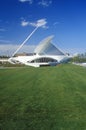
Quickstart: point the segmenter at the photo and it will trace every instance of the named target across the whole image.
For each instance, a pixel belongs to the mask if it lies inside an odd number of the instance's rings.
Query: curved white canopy
[[[51,43],[51,41],[54,36],[50,36],[46,38],[39,43],[39,44],[36,48],[34,52],[35,53],[40,55],[44,54],[43,55],[45,54],[50,55],[64,55],[64,53],[62,52]]]

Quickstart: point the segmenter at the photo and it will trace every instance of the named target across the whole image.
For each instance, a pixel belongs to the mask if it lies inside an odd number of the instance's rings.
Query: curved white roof
[[[64,55],[64,53],[62,52],[51,43],[51,41],[53,37],[54,36],[50,36],[41,41],[37,47],[36,48],[34,52],[35,53],[40,55],[44,54],[43,55],[45,54],[50,55]]]

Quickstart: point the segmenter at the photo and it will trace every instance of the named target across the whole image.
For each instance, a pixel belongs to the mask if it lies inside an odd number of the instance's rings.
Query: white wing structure
[[[55,47],[52,43],[52,40],[53,36],[50,36],[41,41],[34,51],[33,55],[29,56],[24,56],[12,57],[9,59],[9,63],[10,62],[14,64],[18,63],[20,64],[24,64],[30,66],[36,67],[45,66],[54,66],[60,63],[65,62],[71,57],[65,54],[59,49]]]
[[[46,38],[42,41],[41,41],[37,47],[34,52],[37,54],[42,55],[42,54],[53,55],[64,55],[64,53],[62,52],[51,43],[52,39],[54,36],[50,36]]]

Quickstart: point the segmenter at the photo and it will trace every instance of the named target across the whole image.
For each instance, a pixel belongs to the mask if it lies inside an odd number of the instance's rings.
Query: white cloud
[[[41,27],[41,26],[45,26],[47,23],[46,19],[41,19],[37,20],[36,26]]]
[[[21,26],[27,26],[29,24],[27,20],[26,22],[25,20],[21,22]]]
[[[29,4],[32,4],[33,2],[33,0],[18,0],[23,3],[25,2],[29,2]]]
[[[38,2],[38,4],[44,7],[47,7],[51,5],[52,4],[52,0],[42,0]]]
[[[56,25],[60,23],[58,22],[54,22],[53,25],[55,26]]]
[[[48,7],[52,4],[52,0],[39,0],[39,2],[37,2],[37,4],[43,6],[44,7]],[[28,2],[30,4],[32,4],[36,2],[33,0],[18,0],[23,3]]]
[[[31,25],[29,26],[37,27],[41,27],[47,29],[49,27],[45,25],[47,24],[47,23],[46,19],[40,19],[35,22],[31,22],[23,20],[21,23],[21,26],[24,26],[22,27],[26,26]]]
[[[24,27],[29,25],[32,26],[36,27],[36,23],[27,21],[26,20],[22,20],[24,21],[21,21],[21,26],[23,26]]]
[[[0,44],[0,55],[7,55],[11,56],[14,52],[20,45],[6,44]],[[34,50],[36,46],[34,45],[24,45],[20,50],[19,52],[24,52],[29,53],[34,52]]]
[[[48,29],[49,29],[49,26],[44,26],[41,28]]]

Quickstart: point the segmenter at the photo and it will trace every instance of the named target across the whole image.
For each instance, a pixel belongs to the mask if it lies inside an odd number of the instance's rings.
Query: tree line
[[[75,56],[71,59],[73,63],[74,62],[78,62],[79,63],[86,62],[86,53],[81,53],[83,54],[77,54],[79,55]]]

